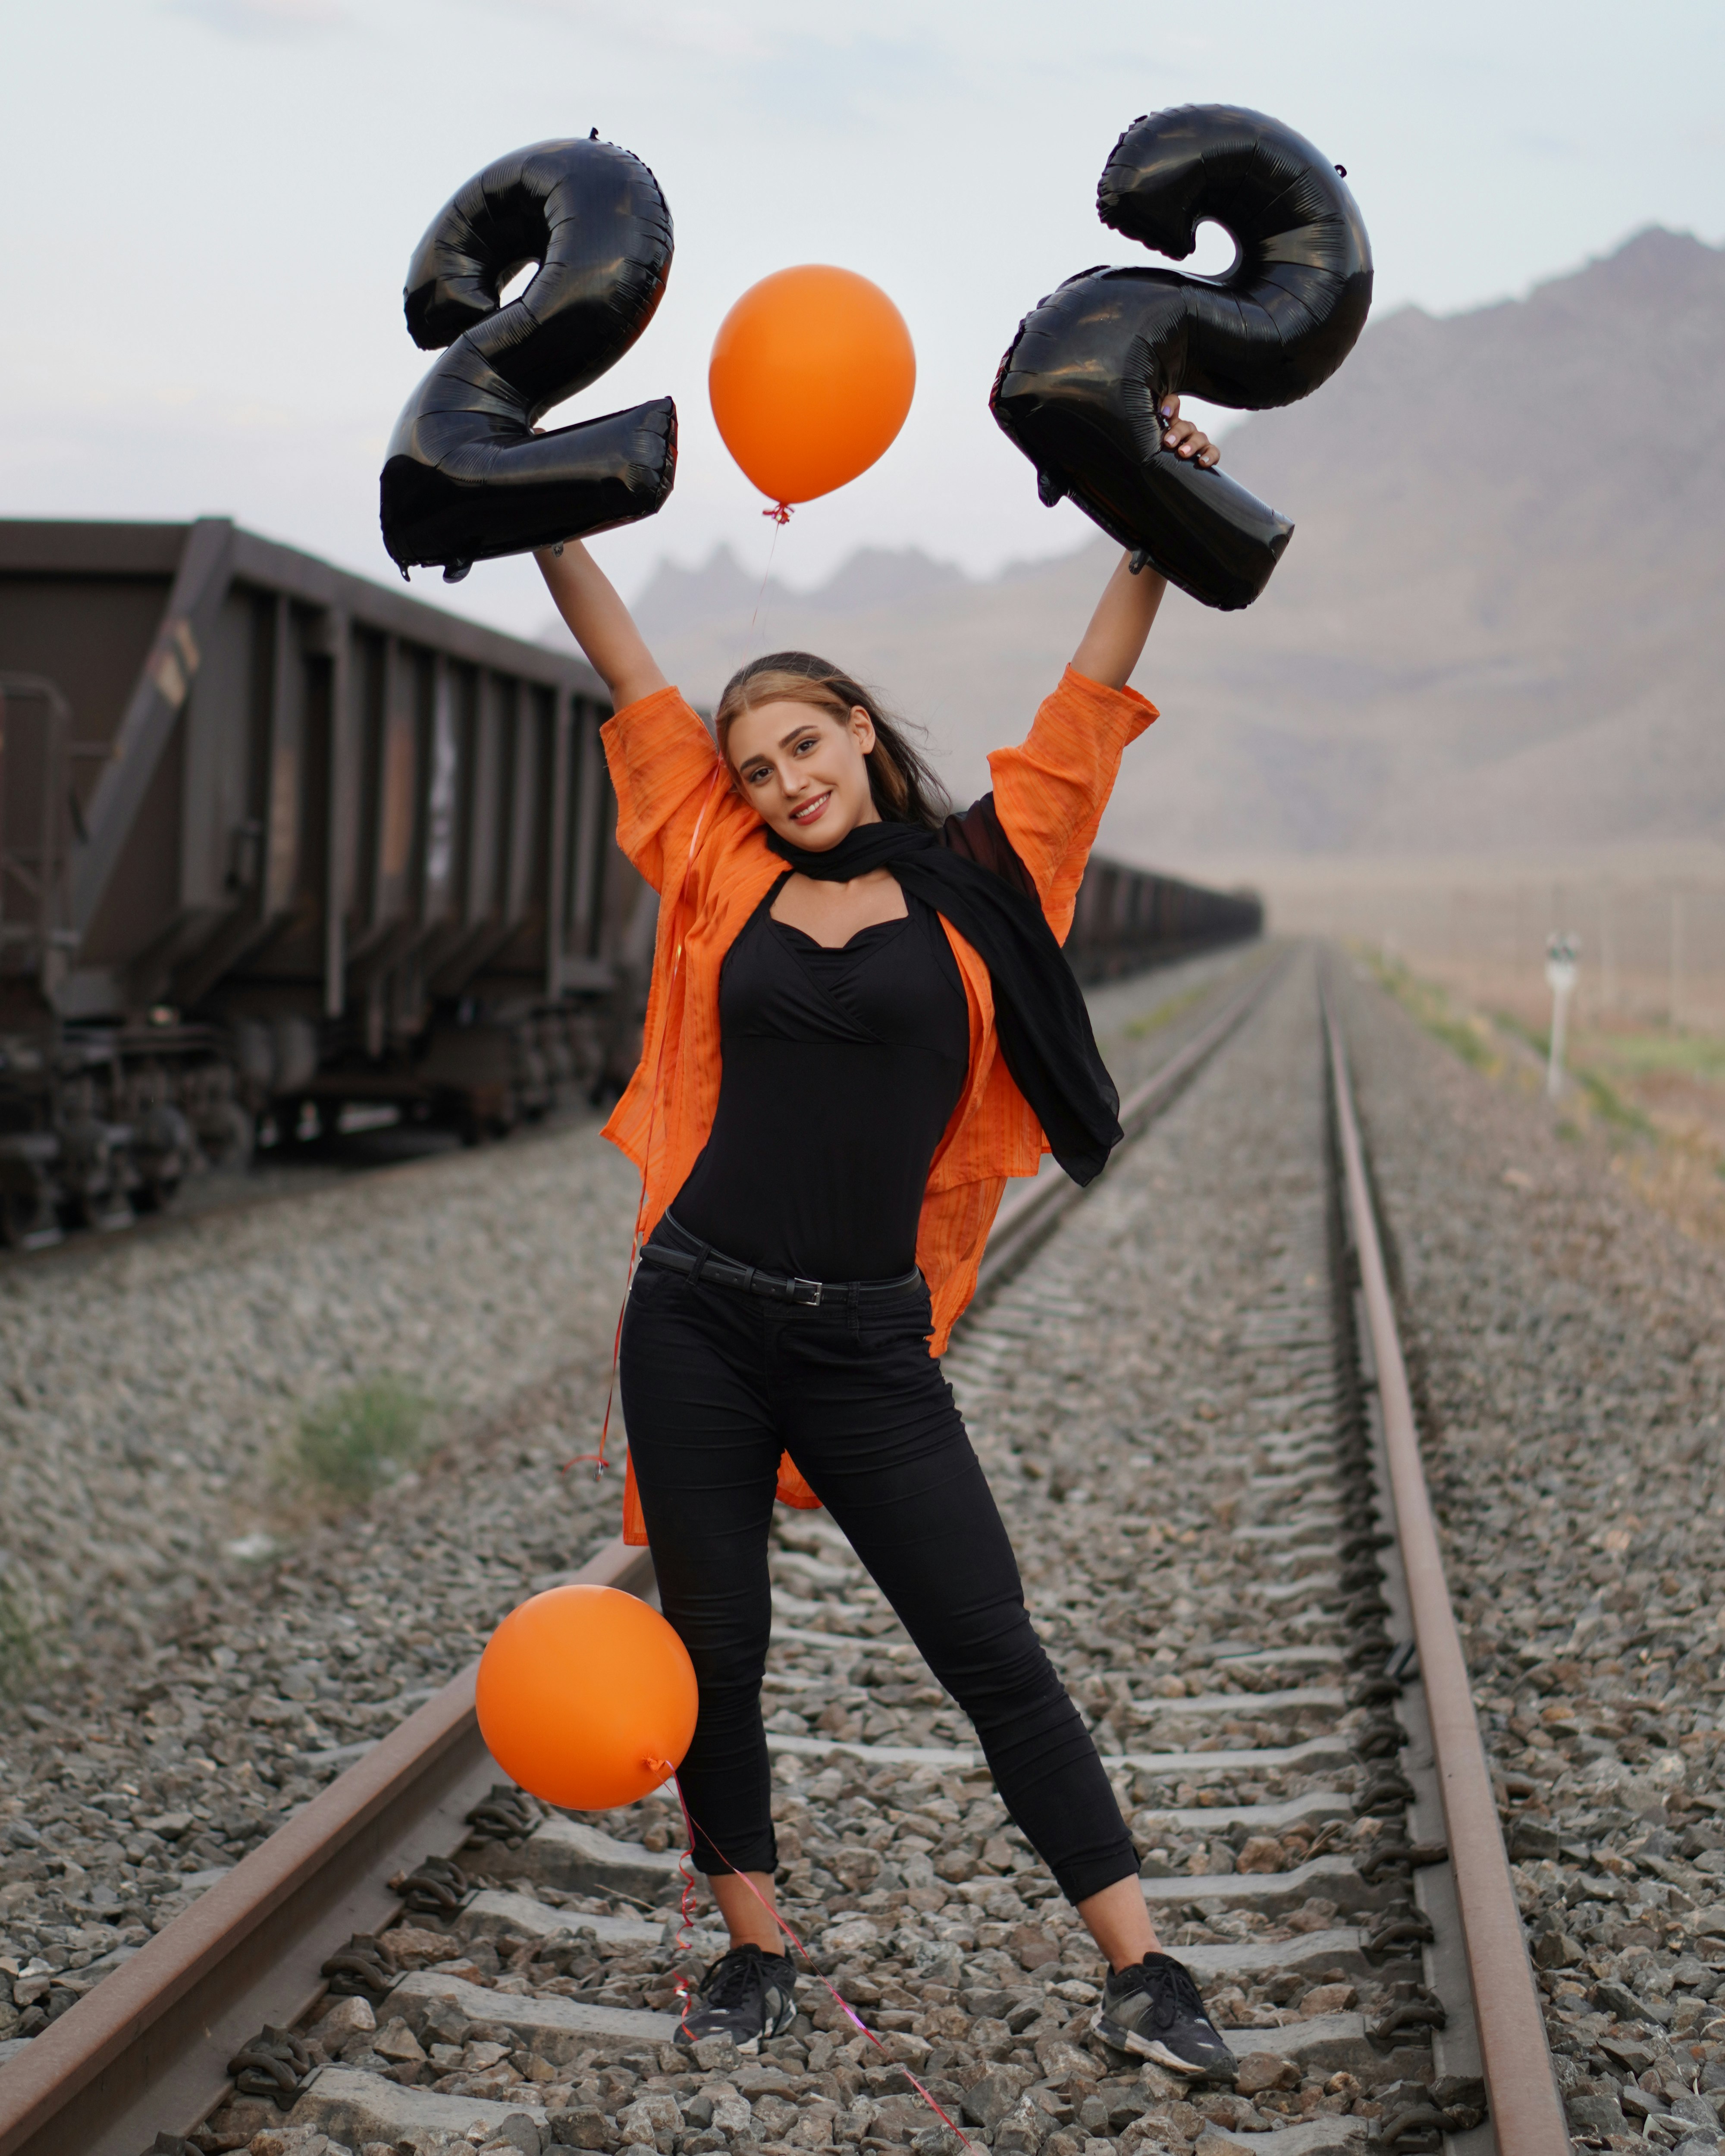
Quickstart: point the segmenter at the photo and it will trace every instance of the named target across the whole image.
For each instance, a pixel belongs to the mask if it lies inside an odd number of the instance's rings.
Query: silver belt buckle
[[[821,1281],[794,1276],[791,1281],[792,1299],[796,1305],[806,1306],[819,1306],[822,1299],[822,1285]]]

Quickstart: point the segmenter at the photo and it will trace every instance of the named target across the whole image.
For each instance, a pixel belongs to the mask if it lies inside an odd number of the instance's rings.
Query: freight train
[[[610,708],[601,680],[574,655],[499,634],[213,518],[173,525],[0,521],[0,1243],[28,1248],[167,1206],[187,1175],[246,1164],[258,1144],[289,1149],[378,1111],[452,1127],[472,1142],[620,1084],[636,1052],[657,903],[619,854],[599,729]],[[1068,950],[1090,981],[1260,932],[1262,907],[1250,895],[1216,893],[1097,859],[1087,872]]]

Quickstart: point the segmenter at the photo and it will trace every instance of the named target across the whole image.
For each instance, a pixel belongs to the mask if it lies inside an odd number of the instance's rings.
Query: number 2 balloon
[[[1111,536],[1204,603],[1228,610],[1249,605],[1263,590],[1294,526],[1219,470],[1204,470],[1162,447],[1161,400],[1183,392],[1238,409],[1286,405],[1312,393],[1338,367],[1357,340],[1369,310],[1373,277],[1368,239],[1342,174],[1295,131],[1260,113],[1230,106],[1187,106],[1138,119],[1120,138],[1098,183],[1098,215],[1105,224],[1178,261],[1192,253],[1199,222],[1217,222],[1235,243],[1236,261],[1218,279],[1148,267],[1100,268],[1071,277],[1026,316],[1000,365],[990,400],[996,421],[1037,468],[1040,497],[1050,506],[1067,495]]]
[[[499,158],[462,187],[433,223],[413,254],[403,296],[408,329],[422,349],[449,348],[424,377],[398,419],[380,481],[384,545],[398,566],[440,564],[453,582],[475,560],[505,556],[614,527],[656,512],[671,490],[675,469],[676,415],[670,397],[536,436],[533,424],[545,411],[597,381],[631,348],[652,318],[665,290],[674,249],[670,213],[652,172],[629,151],[593,138],[543,142]],[[500,306],[500,289],[532,262],[542,265],[521,296]]]

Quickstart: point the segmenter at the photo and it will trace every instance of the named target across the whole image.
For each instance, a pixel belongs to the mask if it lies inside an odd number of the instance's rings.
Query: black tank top
[[[706,1145],[670,1208],[679,1225],[721,1252],[771,1270],[825,1281],[894,1278],[914,1265],[917,1223],[932,1154],[959,1100],[969,1065],[968,1012],[963,980],[937,913],[907,894],[906,918],[865,927],[840,948],[829,948],[770,916],[783,877],[751,917],[724,960],[719,984],[722,1076],[716,1119]]]

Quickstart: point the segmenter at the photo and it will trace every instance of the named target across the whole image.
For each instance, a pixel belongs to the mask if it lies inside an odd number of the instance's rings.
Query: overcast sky
[[[1147,260],[1096,222],[1094,185],[1119,131],[1138,113],[1183,101],[1240,101],[1275,113],[1346,167],[1375,245],[1378,312],[1411,303],[1445,313],[1520,293],[1654,222],[1725,238],[1725,13],[1714,0],[1645,0],[1635,9],[1537,0],[1415,9],[1373,0],[1251,0],[1177,12],[1109,0],[871,0],[865,7],[761,0],[57,0],[8,12],[0,68],[0,162],[8,210],[5,322],[0,335],[0,515],[177,518],[215,511],[379,578],[393,575],[377,533],[377,476],[393,418],[426,364],[403,327],[399,291],[410,249],[444,201],[484,162],[520,144],[597,128],[652,166],[673,209],[678,246],[665,304],[630,357],[558,417],[572,420],[670,392],[683,430],[676,491],[658,519],[598,543],[624,590],[638,589],[661,554],[692,565],[721,540],[762,567],[771,534],[711,425],[705,369],[716,326],[740,291],[774,268],[824,259],[876,279],[902,308],[918,351],[918,397],[897,444],[862,481],[800,511],[777,543],[776,572],[811,583],[858,544],[917,545],[978,572],[1077,544],[1091,529],[1073,509],[1041,510],[1029,468],[993,427],[985,400],[997,362],[1023,312],[1062,277],[1100,261]],[[547,612],[530,563],[481,564],[457,591],[419,572],[424,595],[530,633]],[[1481,427],[1489,434],[1491,384],[1480,383]]]

